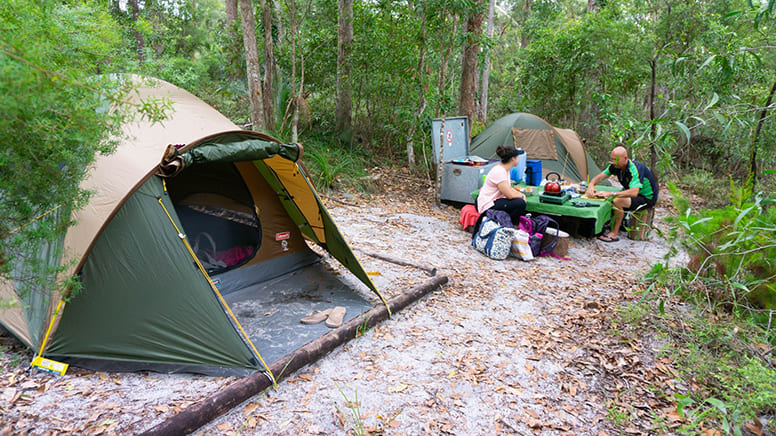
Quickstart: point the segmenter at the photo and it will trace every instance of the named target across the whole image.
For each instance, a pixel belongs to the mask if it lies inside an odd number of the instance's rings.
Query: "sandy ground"
[[[671,405],[646,389],[656,376],[670,374],[670,361],[659,356],[659,343],[650,339],[627,341],[612,333],[612,313],[638,296],[640,277],[668,250],[659,236],[643,242],[629,241],[623,233],[619,242],[608,244],[585,238],[572,238],[568,261],[544,257],[531,262],[490,260],[470,247],[470,235],[458,226],[459,209],[433,206],[430,189],[421,182],[399,175],[377,181],[379,195],[328,198],[329,210],[380,290],[390,298],[428,279],[424,272],[375,259],[364,253],[377,252],[438,269],[438,274],[449,276],[449,284],[280,383],[279,387],[254,397],[200,430],[200,434],[337,434],[365,432],[391,434],[619,434],[612,423],[612,410],[626,410],[633,415],[625,431],[634,434],[655,431],[655,422],[675,423]],[[189,405],[237,380],[184,374],[128,373],[98,373],[72,368],[64,378],[26,370],[31,356],[6,334],[0,340],[4,350],[0,380],[0,427],[4,433],[48,433],[127,434],[146,430]],[[658,207],[656,223],[660,228],[667,209]],[[376,301],[358,282],[344,274],[363,294]]]

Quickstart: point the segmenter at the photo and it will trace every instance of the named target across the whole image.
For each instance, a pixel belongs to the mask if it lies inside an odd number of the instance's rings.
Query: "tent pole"
[[[394,314],[420,298],[448,282],[448,276],[438,276],[430,279],[407,292],[390,299],[387,305],[379,305],[278,360],[270,365],[270,369],[278,381],[287,377],[301,368],[316,361],[337,347],[389,317],[389,308]],[[193,405],[141,434],[146,435],[187,434],[191,433],[255,395],[273,385],[263,372],[257,372],[230,385],[223,390]]]

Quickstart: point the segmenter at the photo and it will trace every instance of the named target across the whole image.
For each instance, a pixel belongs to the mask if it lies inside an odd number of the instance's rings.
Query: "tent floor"
[[[268,365],[315,339],[331,330],[323,322],[312,325],[301,324],[300,319],[308,315],[314,310],[323,310],[341,305],[347,309],[345,323],[373,307],[371,303],[361,297],[336,276],[327,270],[322,262],[316,263],[277,278],[225,295],[225,299],[264,360]]]

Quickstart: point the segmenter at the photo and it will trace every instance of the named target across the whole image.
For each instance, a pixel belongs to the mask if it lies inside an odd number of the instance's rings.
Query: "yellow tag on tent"
[[[32,360],[31,365],[32,366],[48,372],[54,373],[63,376],[67,370],[69,365],[65,363],[59,362],[49,359],[44,358],[39,355]]]

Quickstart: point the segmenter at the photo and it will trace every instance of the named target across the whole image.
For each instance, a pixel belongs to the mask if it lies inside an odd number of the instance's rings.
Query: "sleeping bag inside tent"
[[[51,294],[35,315],[51,329],[31,329],[26,311],[2,313],[2,323],[37,353],[78,366],[103,370],[153,370],[165,372],[187,371],[211,374],[235,374],[268,369],[269,364],[329,330],[324,324],[304,325],[299,320],[313,311],[343,305],[347,310],[347,321],[374,306],[353,290],[355,283],[330,271],[308,244],[315,243],[340,262],[376,296],[372,301],[385,303],[328,214],[308,178],[297,163],[302,151],[298,144],[281,144],[266,135],[234,129],[217,132],[228,125],[216,111],[186,92],[162,81],[144,92],[172,99],[175,112],[166,127],[134,125],[134,141],[152,140],[154,145],[121,144],[138,152],[123,155],[136,157],[132,171],[133,161],[115,161],[115,155],[100,158],[86,185],[94,191],[89,204],[75,216],[76,222],[63,239],[62,263],[79,250],[83,250],[72,274],[79,274],[82,290],[67,300],[59,314],[54,310],[62,298]],[[212,121],[199,138],[184,142],[191,131],[189,118]],[[156,157],[152,165],[137,164],[138,157],[151,150]],[[1,282],[3,296],[13,296],[13,283]],[[188,131],[178,140],[164,137],[175,131]],[[133,180],[123,177],[142,168],[146,170]]]

